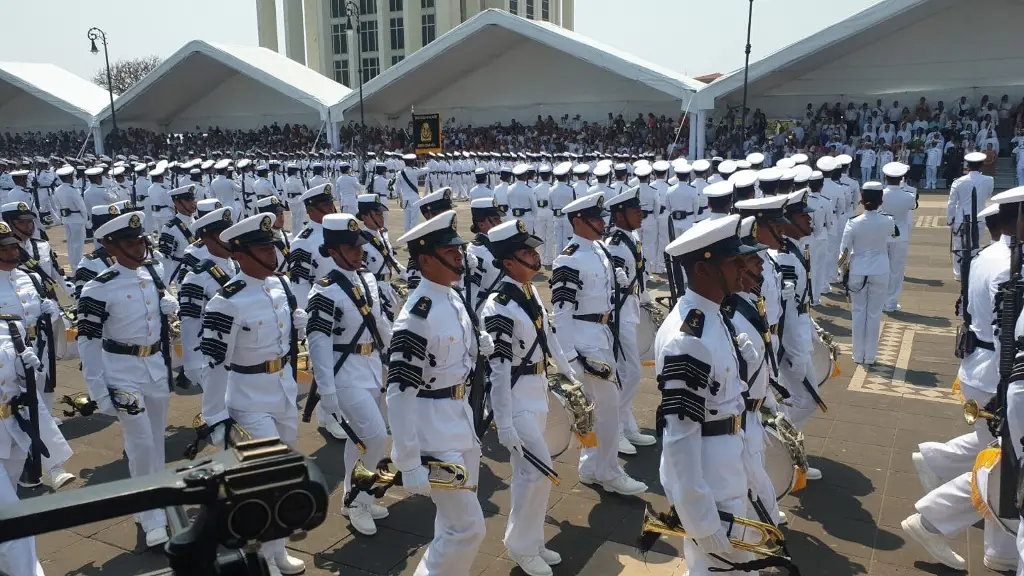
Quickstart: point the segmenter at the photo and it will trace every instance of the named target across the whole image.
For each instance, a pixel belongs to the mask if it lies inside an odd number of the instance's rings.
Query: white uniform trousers
[[[594,429],[598,446],[581,450],[578,470],[580,476],[590,476],[601,482],[611,481],[621,475],[622,470],[618,462],[618,444],[620,428],[619,420],[620,392],[616,382],[602,379],[578,369],[577,374],[583,374],[584,391],[594,404]]]
[[[823,287],[823,293],[830,290],[828,284],[840,280],[838,273],[838,266],[839,252],[842,236],[842,231],[844,231],[847,220],[846,215],[837,216],[837,234],[830,236],[830,248],[828,257],[825,265],[826,269],[826,283]]]
[[[861,172],[861,183],[863,183],[871,180],[872,175],[874,166],[863,166],[863,164],[860,168]]]
[[[890,270],[887,302],[884,309],[888,311],[895,310],[902,292],[907,258],[909,249],[909,242],[888,242],[888,254]]]
[[[876,361],[883,306],[887,297],[888,287],[888,274],[872,275],[868,276],[851,274],[848,282],[852,306],[853,358],[855,362],[866,362],[871,363]]]
[[[992,442],[993,438],[987,427],[988,420],[978,419],[973,426],[973,431],[954,438],[946,442],[925,442],[920,444],[918,449],[921,454],[927,467],[945,483],[966,471],[972,470],[978,454]],[[966,383],[961,381],[961,393],[965,400],[976,400],[980,406],[985,406],[993,396]]]
[[[476,493],[465,490],[439,490],[433,489],[430,496],[436,507],[434,537],[414,572],[414,576],[463,576],[468,575],[479,548],[485,536],[485,525],[479,499]],[[481,452],[478,445],[467,451],[452,451],[423,454],[447,462],[463,464],[469,474],[467,485],[478,485]]]
[[[658,235],[659,224],[657,215],[652,214],[644,217],[641,223],[641,226],[638,231],[640,240],[642,244],[644,254],[653,257],[657,255],[653,251],[657,249],[659,240]],[[656,258],[658,261],[662,258]],[[652,267],[655,265],[652,263]]]
[[[817,404],[803,383],[802,379],[797,379],[794,375],[804,372],[800,370],[794,371],[789,358],[784,358],[779,364],[779,375],[782,383],[790,393],[786,413],[792,423],[797,430],[802,430],[807,421],[819,408]],[[808,366],[807,379],[816,390],[818,390],[818,382],[812,366]],[[807,363],[811,363],[810,358]]]
[[[955,280],[960,281],[961,275],[962,238],[960,234],[951,231],[952,242],[953,270],[953,275]],[[985,227],[983,223],[979,223],[979,238],[980,242],[984,242]],[[976,248],[972,251],[971,263],[978,254],[980,250]]]
[[[58,467],[63,467],[74,453],[62,433],[51,413],[48,409],[39,409],[39,427],[40,437],[49,452],[49,456],[41,456],[41,469],[44,474]]]
[[[825,291],[828,284],[827,280],[827,264],[829,257],[829,236],[825,235],[820,237],[813,237],[810,247],[811,263],[811,291],[812,302],[816,304],[819,302],[821,294]]]
[[[351,197],[342,197],[340,205],[340,212],[346,214],[355,215],[357,210],[357,199],[353,196]]]
[[[670,222],[669,214],[668,210],[663,207],[664,212],[658,216],[658,231],[657,236],[658,240],[656,250],[652,253],[648,247],[648,263],[652,272],[655,273],[664,274],[666,270],[664,259],[665,249],[670,241],[668,229]]]
[[[544,254],[548,259],[548,263],[553,263],[553,259],[559,255],[565,248],[573,233],[571,226],[565,216],[555,217],[552,223],[552,238],[543,246]]]
[[[34,537],[31,537],[0,543],[0,571],[10,576],[44,576],[43,570],[37,559]],[[14,503],[19,501],[16,486],[27,457],[26,451],[11,441],[10,457],[3,460],[0,469],[0,506]]]
[[[626,433],[638,433],[638,426],[633,413],[633,402],[639,390],[642,373],[637,337],[638,323],[622,322],[620,330],[620,343],[622,350],[621,354],[617,357],[616,365],[618,376],[621,386],[619,390],[619,422],[622,431]]]
[[[936,189],[937,174],[938,166],[932,166],[928,165],[930,166],[926,166],[926,178],[925,189]]]
[[[541,264],[545,266],[551,265],[555,256],[552,238],[554,223],[553,218],[539,218],[534,221],[534,235],[542,239],[543,243],[540,250]]]
[[[523,222],[526,227],[528,232],[532,235],[534,234],[535,226],[535,218],[530,215],[523,215],[525,216],[518,218]],[[531,212],[526,214],[532,214]]]
[[[751,460],[751,465],[746,472],[754,474],[754,481],[759,498],[767,510],[773,522],[777,525],[780,519],[777,499],[774,487],[766,471],[765,464],[766,459],[764,446],[766,441],[764,429],[759,415],[752,413],[748,413],[745,446],[745,450],[751,452],[748,456]],[[753,519],[759,519],[752,506],[745,517]],[[768,393],[773,393],[770,389]]]
[[[916,502],[915,507],[921,516],[948,538],[952,538],[965,529],[978,522],[982,517],[972,504],[971,471],[967,471],[933,490]],[[984,523],[984,555],[1002,559],[1017,557],[1016,538],[1007,533],[993,521],[986,519]]]
[[[419,213],[418,209],[414,207],[414,201],[410,201],[402,200],[404,221],[404,229],[406,233],[418,224],[419,218]]]
[[[1017,186],[1024,186],[1024,165],[1016,167],[1016,176],[1017,180],[1016,182]]]
[[[65,229],[68,255],[73,274],[75,272],[83,256],[84,246],[86,234],[86,227],[85,223],[71,223],[65,222],[63,225]]]
[[[282,443],[293,449],[296,440],[299,416],[297,406],[290,402],[281,407],[281,411],[272,413],[243,411],[229,407],[229,413],[236,423],[250,434],[253,439],[278,437]],[[278,556],[286,552],[284,538],[263,543],[261,547],[261,553],[271,562]]]
[[[511,509],[504,539],[505,546],[511,553],[524,556],[539,555],[545,543],[544,532],[544,523],[552,482],[517,452],[512,452],[511,457],[513,472],[511,483]],[[513,415],[513,425],[523,446],[548,466],[552,468],[552,461],[542,433],[546,426],[547,412],[521,411]]]
[[[351,490],[351,472],[357,461],[362,460],[363,465],[373,471],[378,462],[387,455],[387,429],[379,407],[381,395],[380,388],[356,388],[342,387],[337,390],[338,405],[347,422],[366,447],[366,454],[361,454],[353,441],[347,441],[344,449],[345,489],[346,494]],[[356,498],[356,502],[368,505],[374,502],[373,496],[361,492]]]
[[[291,218],[291,227],[290,231],[294,234],[297,233],[303,229],[307,214],[304,204],[296,197],[295,199],[288,202],[288,205]]]
[[[124,448],[128,458],[130,475],[134,478],[162,472],[165,467],[165,438],[166,422],[169,400],[169,394],[155,396],[142,393],[136,384],[117,380],[110,374],[109,385],[112,389],[137,395],[142,412],[133,416],[121,411],[117,411],[117,417],[121,425],[124,439]],[[137,513],[136,520],[146,532],[167,526],[166,513],[160,508]],[[162,379],[152,388],[167,390],[166,380]]]
[[[708,571],[710,567],[728,568],[728,566],[712,558],[703,552],[692,538],[685,538],[683,545],[683,553],[688,571],[688,576],[717,576],[721,573]],[[717,502],[718,509],[723,512],[727,512],[742,517],[747,513],[748,499],[743,497]],[[734,563],[752,561],[754,558],[753,554],[733,548],[731,552],[716,554]],[[757,572],[746,571],[742,572],[730,570],[729,574],[740,576],[746,575],[751,576],[757,576]],[[734,531],[742,530],[742,527],[734,525]],[[753,535],[745,540],[753,540]],[[735,534],[731,539],[736,539]]]

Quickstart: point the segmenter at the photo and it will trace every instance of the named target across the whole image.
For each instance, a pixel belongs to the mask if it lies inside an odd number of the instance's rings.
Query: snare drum
[[[838,348],[829,333],[824,330],[812,319],[812,358],[818,389],[828,381],[840,375],[840,370],[838,362]]]
[[[807,463],[803,448],[801,435],[794,436],[789,424],[784,418],[777,417],[768,419],[764,422],[765,438],[765,445],[764,462],[765,470],[772,484],[778,500],[805,487]]]
[[[665,318],[665,315],[660,307],[652,303],[645,303],[640,308],[640,322],[637,328],[637,343],[641,361],[646,366],[654,366],[655,356],[654,343],[657,332]]]
[[[597,443],[593,428],[593,405],[581,390],[574,387],[567,378],[559,374],[549,376],[548,414],[544,435],[551,457],[555,458],[568,450],[574,436],[583,447],[595,447]]]
[[[551,457],[555,458],[566,452],[572,443],[573,434],[572,429],[574,420],[572,414],[567,405],[567,401],[562,394],[551,388],[548,393],[548,410],[546,424],[543,435]]]
[[[980,514],[985,518],[992,521],[1010,535],[1016,536],[1020,520],[1019,516],[1009,519],[1000,517],[997,511],[1000,496],[1001,484],[1001,448],[996,445],[983,450],[977,457],[971,479],[972,501]]]

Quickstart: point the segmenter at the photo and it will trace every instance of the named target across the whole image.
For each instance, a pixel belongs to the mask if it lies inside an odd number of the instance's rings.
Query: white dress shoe
[[[372,503],[368,505],[368,507],[371,516],[374,520],[378,520],[386,518],[389,516],[389,511],[386,507]]]
[[[360,503],[354,503],[350,506],[341,508],[342,515],[348,517],[354,530],[366,536],[373,536],[378,532],[375,523],[368,506]]]
[[[956,570],[965,570],[966,562],[962,557],[952,550],[947,540],[943,535],[930,532],[923,527],[920,514],[915,513],[901,522],[901,527],[906,534],[925,548],[934,559],[947,566]]]
[[[983,565],[993,571],[1001,572],[1016,571],[1018,563],[1015,557],[1002,558],[993,556],[985,555],[983,559]]]
[[[163,527],[150,530],[146,532],[146,545],[150,548],[165,544],[169,539],[167,529],[164,527]]]
[[[596,477],[588,474],[580,473],[579,475],[579,479],[582,484],[589,485],[594,485],[599,483]]]
[[[820,470],[816,468],[808,467],[806,473],[806,479],[810,481],[815,480],[819,480],[822,478],[822,474]]]
[[[648,487],[645,483],[636,480],[632,478],[624,472],[610,481],[600,482],[605,491],[625,495],[636,495],[641,494],[647,491]]]
[[[624,435],[626,439],[634,446],[650,446],[656,444],[657,440],[653,435],[644,434],[637,431],[632,432],[626,432]]]
[[[781,526],[788,524],[788,517],[784,512],[780,510],[779,513],[778,525]]]
[[[550,566],[559,565],[562,561],[560,554],[552,550],[542,547],[539,554],[542,559]]]
[[[509,552],[509,556],[528,576],[551,576],[553,572],[550,566],[538,555],[520,555]]]
[[[57,490],[76,479],[76,476],[67,472],[61,467],[55,467],[49,471],[49,472],[43,479],[44,482],[53,489]]]
[[[920,481],[926,492],[930,492],[938,487],[942,484],[941,479],[929,468],[924,460],[923,455],[919,452],[912,453],[912,462],[916,471]]]
[[[303,560],[291,556],[286,552],[284,552],[274,557],[274,563],[283,575],[291,575],[300,574],[305,571],[305,564]]]
[[[318,421],[318,426],[326,429],[331,436],[338,440],[345,440],[349,439],[339,423],[331,419],[326,419]]]
[[[618,442],[618,453],[626,455],[634,455],[638,453],[634,445],[627,440],[625,436],[620,434]]]

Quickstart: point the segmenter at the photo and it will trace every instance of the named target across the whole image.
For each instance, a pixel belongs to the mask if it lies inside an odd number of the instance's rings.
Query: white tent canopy
[[[844,110],[848,102],[873,104],[880,97],[888,107],[895,100],[912,109],[922,95],[933,105],[940,99],[948,105],[963,95],[977,103],[983,93],[995,100],[1008,93],[1014,106],[1024,92],[1024,36],[1019,33],[1019,22],[1024,21],[1024,3],[1020,0],[885,0],[847,19],[749,65],[748,109],[760,108],[771,119],[797,118],[810,101],[816,110],[824,102],[841,102]],[[743,98],[743,69],[739,69],[713,82],[698,94],[694,107],[703,110],[740,106]]]
[[[637,113],[678,114],[702,83],[598,43],[586,37],[551,24],[523,19],[500,10],[486,10],[460,25],[363,85],[366,122],[405,127],[412,107],[422,113],[441,112],[443,121],[453,117],[461,124],[484,125],[514,119],[531,125],[537,115],[560,117],[579,114],[585,120],[603,120],[610,112],[630,118]],[[359,91],[354,91],[330,109],[332,119],[358,122],[360,115]]]
[[[55,65],[46,63],[28,63],[0,62],[0,131],[15,133],[34,131],[86,130],[92,125],[95,115],[109,103],[109,93],[93,83]]]
[[[315,129],[328,119],[329,107],[348,94],[349,89],[273,51],[258,47],[219,45],[196,40],[185,45],[115,101],[118,128],[137,127],[172,133],[207,129],[210,125],[225,129],[252,129],[275,123],[305,124]],[[106,133],[110,130],[110,110],[108,105],[97,117]]]

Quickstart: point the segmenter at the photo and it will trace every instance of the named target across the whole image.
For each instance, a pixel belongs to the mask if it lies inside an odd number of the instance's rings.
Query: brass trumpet
[[[733,524],[757,530],[761,537],[758,542],[748,542],[741,539],[729,538],[732,545],[737,549],[753,553],[760,556],[771,557],[784,557],[785,538],[778,528],[770,524],[743,518],[738,516],[733,518]],[[642,553],[649,551],[661,534],[670,535],[684,538],[688,537],[674,508],[668,514],[662,513],[655,513],[649,505],[645,511],[641,534],[638,540],[637,546]]]
[[[972,426],[976,423],[978,419],[984,419],[988,420],[995,419],[996,415],[982,408],[975,399],[971,399],[964,402],[963,409],[964,419],[967,424]]]
[[[379,499],[383,497],[388,489],[394,486],[402,486],[402,476],[400,471],[390,472],[389,467],[392,463],[390,458],[385,458],[378,463],[375,471],[371,471],[364,466],[361,461],[357,461],[350,475],[350,481],[352,488],[344,498],[344,506],[350,506],[359,493],[368,493]],[[468,472],[462,464],[444,462],[427,457],[421,457],[421,463],[429,468],[429,483],[433,489],[448,490],[465,490],[477,492],[477,485],[467,486],[468,478]]]

